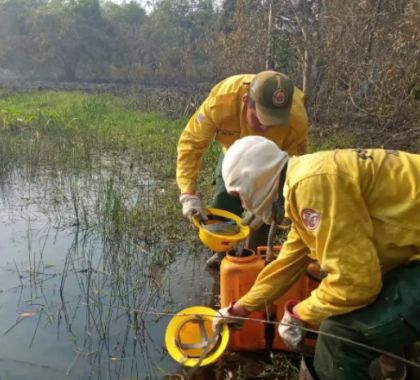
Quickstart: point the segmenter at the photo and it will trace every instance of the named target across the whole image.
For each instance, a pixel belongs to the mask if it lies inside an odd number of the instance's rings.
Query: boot
[[[402,380],[406,379],[407,373],[407,369],[405,363],[384,355],[381,355],[376,359],[372,362],[369,368],[369,375],[372,380]]]
[[[418,341],[408,346],[405,351],[406,357],[407,359],[420,364],[420,341]],[[420,368],[412,366],[413,365],[408,365],[407,372],[407,379],[420,379]]]

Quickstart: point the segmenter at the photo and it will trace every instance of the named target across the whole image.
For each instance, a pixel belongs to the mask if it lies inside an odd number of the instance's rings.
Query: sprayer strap
[[[273,218],[276,224],[280,224],[282,221],[284,217],[284,206],[285,200],[283,194],[283,189],[285,184],[286,176],[288,166],[287,162],[281,171],[279,176],[278,197],[276,201],[273,204],[272,208]]]

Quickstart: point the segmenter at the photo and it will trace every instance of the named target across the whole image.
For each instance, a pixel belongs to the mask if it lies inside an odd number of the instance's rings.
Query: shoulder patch
[[[321,217],[320,213],[315,210],[311,208],[306,208],[302,210],[301,215],[301,219],[306,228],[310,231],[312,231],[316,230],[319,225],[321,218]]]

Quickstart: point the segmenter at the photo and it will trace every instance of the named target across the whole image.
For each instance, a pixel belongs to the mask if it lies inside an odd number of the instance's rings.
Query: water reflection
[[[0,356],[33,364],[28,369],[35,365],[58,370],[70,378],[123,378],[128,375],[132,378],[161,378],[164,373],[174,371],[177,366],[167,355],[162,345],[165,328],[172,314],[187,306],[202,303],[204,298],[211,298],[211,279],[199,270],[204,267],[197,259],[180,253],[169,267],[156,267],[151,259],[153,255],[144,248],[132,246],[118,251],[106,252],[99,235],[92,231],[88,234],[82,234],[77,229],[57,231],[45,228],[39,230],[35,237],[28,234],[20,240],[30,253],[26,251],[29,264],[22,258],[16,261],[16,271],[11,262],[1,261],[1,281],[2,287],[0,317],[4,343],[0,349]],[[3,237],[8,230],[14,235],[11,226],[2,225]],[[18,239],[5,248],[13,249],[19,246]]]
[[[11,167],[0,173],[0,330],[2,337],[0,348],[0,379],[135,379],[148,380],[193,379],[278,378],[270,376],[265,353],[226,353],[216,364],[202,368],[184,368],[169,357],[164,346],[164,336],[167,324],[175,313],[194,304],[219,308],[219,281],[217,272],[208,272],[205,268],[206,251],[197,240],[195,245],[188,245],[182,234],[190,234],[183,231],[174,237],[168,226],[166,210],[158,204],[161,191],[159,184],[140,168],[124,167],[124,160],[100,159],[97,165],[84,172],[33,168],[29,172],[23,168]],[[178,231],[190,227],[186,224],[176,227]],[[285,369],[285,378],[294,378],[287,375],[291,369]]]
[[[94,207],[98,203],[93,197],[103,195],[97,186],[111,186],[102,176],[99,183],[92,182],[84,194],[74,193],[69,183],[74,180],[61,175],[54,178],[36,177],[29,183],[13,171],[1,188],[0,229],[0,330],[3,334],[0,349],[0,378],[26,379],[30,378],[105,379],[161,379],[183,370],[167,354],[163,345],[166,326],[173,314],[185,307],[210,302],[213,280],[204,270],[204,258],[187,252],[181,247],[175,250],[166,246],[165,239],[134,239],[104,221],[85,229],[68,222],[73,214],[65,208],[73,202]],[[112,192],[122,185],[113,181]],[[57,200],[51,203],[51,193]],[[79,177],[78,185],[85,180]],[[51,204],[55,207],[52,213]]]

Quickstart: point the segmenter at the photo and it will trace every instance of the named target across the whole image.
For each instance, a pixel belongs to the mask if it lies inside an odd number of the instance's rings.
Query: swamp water
[[[41,117],[26,125],[16,121],[0,131],[0,380],[53,379],[121,379],[160,380],[295,379],[297,374],[296,366],[282,355],[265,352],[227,352],[213,365],[197,368],[186,368],[173,361],[164,347],[165,330],[173,315],[187,307],[200,305],[218,308],[219,277],[205,269],[205,261],[209,254],[181,215],[174,178],[175,151],[168,151],[168,141],[162,141],[161,133],[172,133],[171,148],[176,146],[177,131],[151,128],[137,137],[135,129],[119,131],[89,129],[91,119],[77,124],[77,117],[62,125]],[[79,116],[106,114],[107,106],[100,112],[90,108]],[[123,133],[139,141],[139,145],[124,144]]]
[[[159,210],[154,203],[154,195],[159,186],[145,171],[131,167],[125,171],[126,160],[101,156],[94,159],[98,164],[86,171],[64,171],[46,166],[33,170],[26,165],[4,166],[0,182],[0,379],[157,379],[182,378],[173,374],[182,372],[179,365],[170,358],[164,347],[165,328],[173,314],[186,307],[211,303],[214,280],[205,270],[204,257],[190,253],[186,247],[173,245],[159,230],[155,231],[153,218]],[[132,221],[142,220],[141,214],[133,217],[133,212],[144,214],[145,219],[140,226]]]

